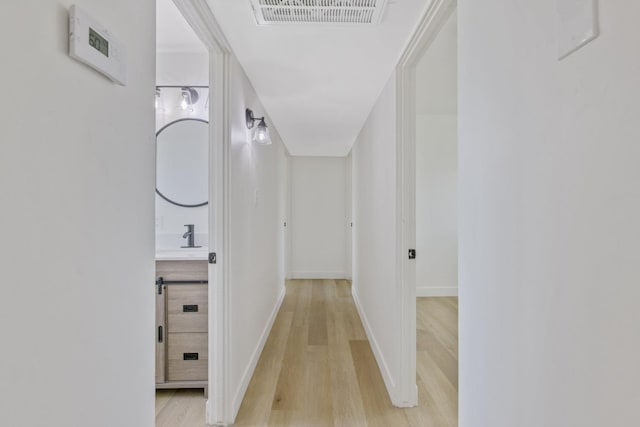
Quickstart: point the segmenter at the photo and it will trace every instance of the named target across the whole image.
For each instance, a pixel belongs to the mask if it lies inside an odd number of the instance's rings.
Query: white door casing
[[[228,251],[229,243],[228,239],[229,155],[230,137],[228,88],[229,84],[229,62],[231,50],[217,21],[205,0],[173,0],[179,10],[209,51],[209,84],[210,88],[209,117],[210,128],[209,163],[209,251],[216,253],[216,264],[209,264],[209,345],[208,400],[206,406],[206,422],[211,425],[230,425],[232,421],[232,402],[229,381],[227,374],[230,359],[228,349],[230,323],[228,309],[229,284],[228,275],[229,268]]]
[[[416,243],[416,164],[415,160],[416,146],[416,80],[415,71],[418,63],[435,39],[457,6],[457,0],[434,0],[425,11],[397,66],[396,78],[397,108],[397,213],[397,224],[396,229],[399,240],[397,248],[397,281],[401,302],[401,323],[402,371],[398,386],[398,395],[401,401],[400,406],[412,407],[418,405],[418,394],[416,380],[416,271],[415,260],[410,260],[408,255],[409,249],[415,249]]]

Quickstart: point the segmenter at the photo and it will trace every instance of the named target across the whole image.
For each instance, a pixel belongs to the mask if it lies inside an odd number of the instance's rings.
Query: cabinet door
[[[162,285],[160,294],[158,291],[156,286],[156,332],[156,383],[164,383],[166,380],[166,360],[167,348],[166,344],[167,340],[166,319],[166,285]]]

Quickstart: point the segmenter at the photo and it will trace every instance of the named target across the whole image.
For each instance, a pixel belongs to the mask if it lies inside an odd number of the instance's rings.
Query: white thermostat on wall
[[[69,53],[71,57],[95,69],[120,85],[126,85],[126,54],[124,46],[103,26],[74,4],[69,11]]]

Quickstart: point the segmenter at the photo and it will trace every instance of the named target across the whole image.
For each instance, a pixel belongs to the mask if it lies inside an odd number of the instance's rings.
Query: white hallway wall
[[[569,427],[640,426],[640,370],[637,365],[640,358],[640,249],[640,143],[638,120],[640,92],[640,58],[637,54],[637,42],[640,38],[640,2],[599,1],[601,37],[561,62],[557,61],[556,1],[513,2],[509,0],[459,1],[460,117],[460,426],[465,427]]]
[[[391,398],[394,403],[400,403],[397,385],[400,378],[401,360],[400,337],[400,306],[399,289],[396,285],[396,170],[396,82],[394,72],[366,122],[352,150],[353,208],[354,221],[353,244],[353,295]]]
[[[417,296],[446,296],[457,295],[458,283],[458,273],[457,150],[457,18],[454,12],[416,66],[416,165],[416,276]]]
[[[457,115],[430,115],[418,115],[416,122],[416,285],[417,296],[456,296],[458,287],[458,252],[457,183]]]
[[[344,224],[346,244],[346,251],[345,258],[346,262],[345,269],[345,275],[347,279],[352,279],[353,263],[352,254],[353,256],[353,176],[352,163],[353,161],[351,151],[345,161],[346,174],[345,191],[345,199],[346,219]]]
[[[230,294],[229,307],[231,315],[229,379],[232,391],[232,410],[237,413],[263,346],[284,294],[285,230],[283,225],[287,211],[286,165],[289,155],[270,119],[266,117],[273,144],[266,147],[250,143],[250,136],[245,124],[245,108],[251,108],[258,117],[264,115],[265,111],[237,59],[232,56],[229,71],[231,78],[229,90],[231,128],[229,218],[230,222],[229,238],[230,244]]]
[[[0,193],[2,197],[0,263],[3,281],[0,303],[0,334],[3,340],[0,367],[0,426],[39,426],[152,427],[154,423],[154,286],[154,110],[154,2],[84,0],[80,2],[25,0],[4,2],[0,7],[0,44],[4,57],[0,75],[5,83],[4,96],[13,101],[0,103]],[[68,56],[68,7],[76,2],[128,43],[128,85],[122,88]]]
[[[347,186],[347,157],[292,157],[291,168],[292,208],[291,222],[292,238],[292,278],[348,278],[347,237],[346,231],[347,221],[347,204],[346,199],[349,192]]]

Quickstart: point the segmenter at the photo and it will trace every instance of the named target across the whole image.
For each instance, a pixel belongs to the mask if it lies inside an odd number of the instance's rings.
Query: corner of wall
[[[373,353],[379,368],[389,396],[394,406],[399,407],[406,407],[407,405],[398,395],[398,390],[392,374],[384,357],[382,351],[372,330],[370,323],[360,302],[358,295],[357,288],[352,288],[352,295],[358,313],[363,325]]]
[[[258,342],[253,352],[249,362],[243,373],[242,378],[234,396],[232,403],[232,410],[233,420],[235,420],[239,411],[241,405],[254,372],[265,345],[285,296],[286,292],[286,289],[283,284],[280,293]]]

